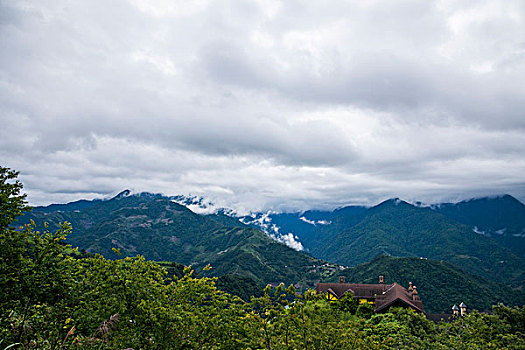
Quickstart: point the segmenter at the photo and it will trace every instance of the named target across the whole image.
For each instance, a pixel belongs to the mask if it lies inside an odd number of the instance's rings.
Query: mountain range
[[[18,223],[27,223],[33,219],[41,230],[44,222],[48,222],[50,230],[57,229],[60,222],[69,221],[74,228],[67,242],[90,253],[98,253],[110,258],[119,258],[112,248],[118,249],[123,256],[133,256],[140,254],[151,260],[176,262],[192,266],[197,272],[210,263],[213,269],[209,272],[202,272],[201,275],[219,275],[234,274],[247,276],[260,285],[275,282],[295,283],[299,286],[311,287],[322,271],[327,275],[337,266],[328,264],[305,253],[297,251],[272,239],[261,231],[243,224],[238,220],[222,214],[200,215],[164,196],[146,193],[131,195],[129,191],[124,191],[110,200],[66,204],[58,206],[38,207],[20,218]]]
[[[433,206],[432,209],[452,219],[471,227],[476,233],[487,236],[492,238],[502,245],[508,248],[518,255],[525,256],[525,205],[510,195],[504,195],[502,196],[481,198],[468,200],[457,203],[446,203]]]
[[[110,258],[118,258],[112,248],[117,248],[125,256],[143,255],[150,260],[164,261],[166,266],[174,262],[192,266],[201,275],[221,276],[218,282],[226,290],[249,297],[248,290],[255,290],[268,283],[293,283],[301,289],[312,287],[319,280],[333,280],[343,273],[355,283],[369,282],[382,274],[399,283],[413,280],[426,298],[426,310],[443,311],[461,295],[469,296],[468,302],[479,308],[486,308],[492,303],[500,301],[513,304],[524,304],[523,284],[525,279],[523,249],[525,222],[524,205],[510,196],[505,196],[427,206],[411,204],[398,199],[391,199],[372,207],[351,206],[328,211],[315,210],[293,213],[254,213],[240,216],[230,209],[210,210],[210,203],[195,197],[171,197],[147,193],[133,194],[127,190],[108,200],[79,201],[36,208],[19,219],[21,224],[33,220],[40,226],[47,221],[53,230],[61,221],[71,222],[74,229],[67,242],[93,253],[99,253]],[[208,263],[213,267],[210,271],[201,271]]]
[[[270,232],[291,232],[311,255],[347,266],[354,266],[367,261],[380,254],[396,256],[414,256],[447,261],[462,267],[469,272],[501,282],[511,283],[514,287],[522,285],[525,279],[523,265],[525,238],[521,232],[525,232],[525,208],[521,203],[509,195],[498,197],[467,201],[456,204],[449,204],[430,206],[413,205],[398,199],[391,199],[369,208],[356,206],[342,208],[332,211],[308,211],[300,213],[271,213],[253,218],[242,218],[243,222]],[[493,235],[481,234],[479,230],[493,228],[500,230],[508,223],[509,230],[505,233]],[[491,212],[499,213],[494,220],[487,219]],[[483,203],[483,211],[476,214],[478,203]]]

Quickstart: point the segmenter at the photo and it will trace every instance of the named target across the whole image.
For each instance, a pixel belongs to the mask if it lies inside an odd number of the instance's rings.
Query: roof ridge
[[[381,294],[386,294],[387,293],[397,285],[399,286],[395,281],[387,290],[383,291],[384,292]]]
[[[356,293],[355,292],[355,291],[350,288],[346,289],[348,290],[345,290],[341,296],[341,297],[345,295],[346,293],[351,292],[353,296],[354,294],[354,297]]]
[[[394,303],[395,301],[400,300],[419,311],[423,312],[423,310],[419,307],[417,306],[410,300],[405,299],[401,297],[398,297],[391,300],[377,308],[376,311],[377,312],[383,309],[384,309]]]

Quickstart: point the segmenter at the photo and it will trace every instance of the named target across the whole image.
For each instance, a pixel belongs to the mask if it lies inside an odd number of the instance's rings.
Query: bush
[[[375,314],[375,310],[374,306],[368,303],[362,303],[364,304],[360,304],[357,308],[356,315],[357,316],[368,319],[369,318],[373,315]]]

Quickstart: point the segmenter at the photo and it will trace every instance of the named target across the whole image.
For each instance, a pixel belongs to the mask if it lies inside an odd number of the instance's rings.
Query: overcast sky
[[[126,188],[168,194],[197,194],[232,208],[286,210],[374,203],[393,197],[430,203],[506,193],[525,201],[525,4],[524,0],[481,1],[296,1],[116,0],[112,1],[0,0],[0,164],[19,170],[32,205],[72,201],[81,198],[104,198]]]

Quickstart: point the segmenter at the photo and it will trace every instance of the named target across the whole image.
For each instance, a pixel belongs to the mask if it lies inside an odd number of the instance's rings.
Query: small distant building
[[[454,316],[458,316],[459,314],[459,309],[457,305],[455,303],[452,308],[452,312]]]
[[[459,308],[455,303],[452,307],[452,314],[457,317],[460,316],[465,316],[467,313],[467,305],[463,302],[461,302],[459,306]]]
[[[390,307],[403,307],[412,309],[418,312],[424,313],[423,304],[419,297],[416,286],[413,286],[411,281],[408,290],[397,283],[389,284],[384,284],[383,276],[379,276],[379,284],[357,284],[345,283],[344,277],[340,277],[339,283],[316,283],[316,292],[320,294],[325,294],[327,299],[331,301],[335,301],[350,293],[361,303],[368,303],[374,306],[376,313],[387,312]]]
[[[467,313],[467,305],[463,302],[461,302],[460,306],[459,304],[460,312],[461,316],[465,316]]]
[[[459,306],[456,304],[453,305],[451,309],[452,313],[450,314],[443,314],[445,313],[437,314],[426,314],[427,318],[430,320],[434,321],[435,323],[442,322],[452,322],[460,317],[467,315],[468,311],[467,310],[467,306],[465,303],[461,302]]]

